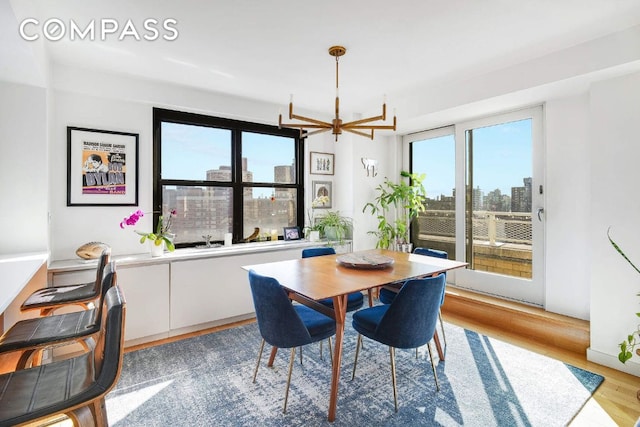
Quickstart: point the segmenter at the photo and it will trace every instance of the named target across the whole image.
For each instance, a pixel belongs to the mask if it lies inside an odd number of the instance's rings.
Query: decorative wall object
[[[376,171],[378,163],[378,161],[373,159],[369,159],[364,157],[360,159],[364,167],[367,172],[367,176],[369,177],[373,177],[377,176],[377,171]]]
[[[330,175],[334,175],[334,154],[328,153],[314,152],[310,152],[310,174]]]
[[[328,209],[332,207],[332,182],[328,181],[312,181],[312,197],[314,201],[312,205],[312,209]]]
[[[138,206],[138,154],[139,134],[72,127],[67,127],[67,206]]]

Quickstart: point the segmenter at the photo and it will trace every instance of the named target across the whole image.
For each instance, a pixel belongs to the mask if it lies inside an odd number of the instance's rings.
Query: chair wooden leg
[[[302,366],[303,362],[302,347],[299,347],[300,351],[300,363]]]
[[[361,344],[362,338],[361,334],[358,334],[358,338],[357,340],[355,357],[353,370],[352,375],[352,380],[354,380],[355,376],[359,351]]]
[[[288,392],[289,392],[291,376],[294,362],[295,354],[295,347],[291,347],[291,353],[289,367],[288,375],[285,392],[284,404],[283,409],[283,413],[286,413],[286,410],[288,398]]]
[[[333,367],[333,353],[332,348],[331,337],[329,337],[328,340],[329,349],[330,359],[331,366]]]
[[[431,349],[430,341],[427,345],[432,367],[434,378],[436,384],[437,390],[438,391],[440,390],[438,378],[437,377],[436,368],[433,357]]]
[[[65,414],[71,421],[74,427],[96,427],[96,422],[94,418],[94,415],[89,405],[87,405],[76,409]]]
[[[35,351],[34,349],[31,349],[23,351],[16,365],[16,370],[20,370],[24,369],[28,367],[28,362]],[[35,366],[32,361],[31,366]]]
[[[397,391],[396,378],[395,359],[395,355],[394,348],[390,346],[389,348],[390,354],[392,381],[394,399],[395,411],[397,414],[398,410]]]
[[[263,338],[260,347],[256,365],[254,372],[253,379],[253,381],[251,382],[255,383],[259,366],[261,358],[261,357],[265,343],[265,341]]]

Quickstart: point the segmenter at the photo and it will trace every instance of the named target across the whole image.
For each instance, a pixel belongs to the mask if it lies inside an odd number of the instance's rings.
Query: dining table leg
[[[343,342],[345,327],[347,299],[347,295],[341,295],[333,298],[333,304],[335,313],[336,327],[336,334],[332,370],[331,387],[329,404],[328,421],[332,422],[335,421],[336,415],[338,392],[341,364]]]
[[[276,347],[272,347],[270,355],[267,366],[270,367],[272,367],[277,353],[278,348]]]
[[[445,360],[445,357],[443,349],[437,330],[434,332],[434,336],[433,338],[436,348],[438,355],[440,360],[443,361]]]

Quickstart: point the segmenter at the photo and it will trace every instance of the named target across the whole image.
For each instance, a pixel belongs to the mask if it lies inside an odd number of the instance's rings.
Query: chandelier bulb
[[[293,94],[290,94],[290,103],[293,103]]]

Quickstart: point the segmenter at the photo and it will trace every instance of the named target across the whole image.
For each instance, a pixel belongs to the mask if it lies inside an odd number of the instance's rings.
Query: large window
[[[303,140],[299,138],[299,131],[252,123],[155,108],[154,113],[154,225],[160,215],[175,210],[171,231],[176,234],[175,242],[178,247],[198,245],[208,241],[214,243],[223,242],[225,233],[233,233],[233,242],[241,242],[259,228],[262,236],[271,236],[273,229],[282,237],[284,227],[303,225]]]

